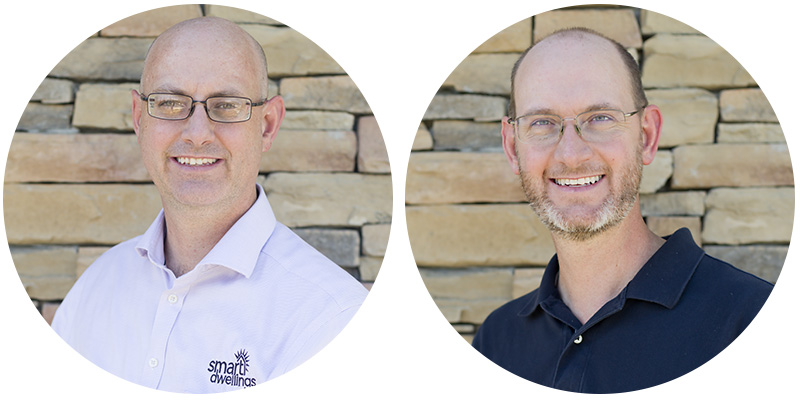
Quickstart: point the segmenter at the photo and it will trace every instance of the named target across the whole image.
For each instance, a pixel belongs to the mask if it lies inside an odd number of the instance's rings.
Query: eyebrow
[[[592,111],[604,109],[617,109],[618,107],[606,102],[602,102],[593,104],[586,108],[581,111],[581,113],[589,111]],[[545,107],[543,108],[537,108],[529,110],[521,115],[537,115],[541,114],[554,115],[561,116],[550,108]]]
[[[188,92],[170,84],[164,84],[155,88],[151,93],[169,93],[183,95],[187,96],[192,97]],[[226,89],[224,90],[219,90],[211,93],[206,97],[223,97],[227,96],[240,97],[248,97],[240,91],[233,89]]]

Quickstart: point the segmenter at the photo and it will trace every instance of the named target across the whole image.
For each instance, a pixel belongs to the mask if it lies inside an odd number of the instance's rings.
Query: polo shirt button
[[[582,335],[580,335],[572,342],[575,344],[579,344],[581,343],[583,339],[582,340]]]
[[[151,358],[149,361],[149,365],[152,369],[153,368],[157,367],[158,363],[158,360],[155,358]]]
[[[169,303],[174,304],[176,303],[178,299],[176,295],[175,294],[171,294],[170,296],[169,294],[168,301]]]

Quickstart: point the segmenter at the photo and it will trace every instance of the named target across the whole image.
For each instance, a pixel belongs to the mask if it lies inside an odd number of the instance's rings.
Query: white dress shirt
[[[279,376],[310,358],[334,338],[349,321],[365,298],[367,291],[362,285],[276,220],[263,190],[259,185],[257,200],[194,269],[178,278],[165,266],[163,209],[144,235],[119,244],[105,253],[84,272],[59,307],[52,324],[55,331],[77,351],[98,366],[127,380],[146,386],[169,391],[201,393],[227,391],[254,385]]]

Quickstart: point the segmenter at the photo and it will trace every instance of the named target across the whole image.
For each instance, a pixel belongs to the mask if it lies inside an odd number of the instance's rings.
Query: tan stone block
[[[354,170],[357,144],[356,134],[351,131],[308,131],[286,130],[281,129],[276,136],[272,146],[268,151],[262,154],[260,172],[285,171],[344,171],[348,172]]]
[[[685,227],[689,229],[695,242],[698,246],[702,246],[701,237],[701,222],[700,217],[677,217],[672,216],[668,217],[647,217],[647,225],[650,230],[659,236],[663,237],[671,235],[679,229]]]
[[[94,263],[100,256],[112,247],[106,246],[80,246],[78,249],[77,263],[77,267],[76,274],[79,278],[93,262]]]
[[[153,38],[89,38],[74,49],[51,71],[50,77],[71,78],[81,80],[125,80],[138,82],[141,76],[145,56]]]
[[[511,299],[491,299],[469,300],[447,299],[438,299],[434,298],[434,302],[445,317],[450,323],[464,323],[481,324],[491,312],[503,305]]]
[[[375,116],[366,116],[359,118],[357,130],[358,134],[358,171],[372,173],[389,173],[390,169],[388,153],[379,127]]]
[[[16,129],[19,131],[40,132],[49,131],[54,132],[63,131],[67,131],[71,128],[70,121],[73,111],[73,105],[55,105],[35,103],[28,103]]]
[[[433,140],[432,136],[430,132],[424,124],[420,123],[420,125],[415,136],[412,146],[411,151],[425,150],[433,149]]]
[[[466,119],[480,121],[499,121],[506,113],[508,100],[502,97],[468,94],[439,94],[434,97],[423,118],[424,120],[441,119]]]
[[[406,204],[474,203],[479,202],[515,202],[526,201],[520,185],[519,178],[512,172],[504,153],[421,152],[410,154],[406,185]]]
[[[501,124],[498,122],[483,122],[442,120],[440,121],[433,121],[432,128],[432,134],[434,138],[434,149],[439,150],[485,150],[490,149],[498,151],[502,151]]]
[[[731,264],[736,267],[759,277],[774,284],[776,283],[784,265],[788,250],[788,246],[772,245],[751,245],[749,246],[705,246],[704,249],[708,254]]]
[[[361,256],[360,258],[359,273],[361,282],[374,282],[377,277],[384,258],[383,257],[365,256]]]
[[[717,140],[721,143],[744,143],[748,142],[753,143],[785,143],[785,137],[779,124],[757,123],[721,123],[717,125],[718,134]]]
[[[387,175],[374,175],[347,173],[310,173],[304,174],[272,173],[262,180],[263,185],[278,220],[290,227],[311,226],[361,226],[366,224],[387,223],[391,222],[392,201],[391,177]]]
[[[217,5],[205,5],[206,15],[209,16],[215,16],[239,23],[263,23],[273,25],[278,25],[282,23],[263,15],[249,11],[233,7]]]
[[[720,116],[722,121],[729,122],[779,122],[775,114],[766,97],[760,89],[754,88],[747,89],[743,89],[725,90],[720,93]]]
[[[118,184],[96,185],[74,184],[6,184],[4,188],[4,210],[7,236],[10,244],[115,244],[144,233],[161,208],[161,201],[157,191],[153,185],[124,185]]]
[[[372,114],[369,106],[354,82],[347,76],[333,76],[331,77],[318,77],[286,78],[281,80],[280,93],[285,101],[287,109],[308,109],[338,111],[345,111],[360,114]]]
[[[257,40],[264,50],[268,61],[268,73],[270,77],[297,76],[328,74],[343,74],[344,70],[324,51],[310,40],[291,28],[248,24],[242,24],[242,28]]]
[[[123,84],[81,84],[76,95],[73,123],[75,127],[99,129],[133,130],[132,115],[131,90],[138,89],[138,84],[127,83]]]
[[[462,334],[460,335],[467,343],[471,344],[474,339],[474,334]]]
[[[512,25],[491,37],[475,49],[474,53],[517,52],[521,52],[527,49],[532,43],[532,34],[533,24],[531,18],[526,18]]]
[[[74,246],[64,247],[58,246],[38,247],[17,247],[11,246],[11,253],[12,259],[25,289],[30,297],[39,300],[62,300],[76,280],[75,269],[76,271],[77,250]]]
[[[672,153],[667,150],[658,150],[652,163],[643,167],[642,177],[640,186],[639,193],[653,193],[662,188],[673,174],[673,162]]]
[[[474,334],[475,332],[475,326],[471,324],[453,324],[452,326],[456,331],[457,332],[461,334]]]
[[[443,86],[452,88],[460,92],[509,95],[510,91],[510,72],[519,55],[515,54],[473,54],[466,57],[456,69],[446,79]]]
[[[479,268],[447,270],[420,268],[420,273],[425,284],[434,301],[450,323],[481,323],[490,312],[511,299],[512,273],[511,268]]]
[[[656,105],[660,108],[663,118],[662,132],[659,143],[659,148],[669,148],[683,144],[710,143],[714,142],[714,131],[718,116],[718,104],[716,96],[711,92],[700,89],[664,89],[646,91],[646,95],[650,104]]]
[[[546,12],[535,16],[533,34],[535,43],[547,35],[560,29],[576,27],[585,27],[596,31],[618,42],[627,48],[642,48],[642,42],[638,23],[633,10],[612,9],[614,10],[559,10]]]
[[[360,240],[358,232],[352,229],[329,229],[307,228],[292,229],[302,239],[336,264],[343,268],[359,266]]]
[[[13,136],[6,166],[5,182],[94,182],[149,181],[150,179],[143,165],[135,135],[131,134],[71,134],[63,135],[18,133]]]
[[[518,298],[538,288],[540,285],[545,269],[543,268],[515,268],[513,277],[512,298]]]
[[[58,104],[71,103],[74,98],[74,85],[72,81],[61,79],[45,78],[33,94],[31,101],[39,101],[44,104]]]
[[[363,254],[373,256],[384,256],[388,242],[390,231],[390,224],[376,224],[374,225],[365,225],[361,228],[362,242],[362,250]]]
[[[712,40],[704,36],[657,34],[644,43],[643,83],[645,87],[667,87],[694,86],[709,89],[716,89],[730,87],[752,86],[756,83],[743,67],[727,52]]]
[[[105,37],[114,36],[143,37],[153,37],[157,36],[170,27],[182,21],[203,16],[200,5],[179,5],[150,10],[137,14],[119,21],[101,30],[100,35]]]
[[[659,33],[692,34],[697,34],[701,33],[689,26],[679,21],[658,13],[648,10],[642,9],[640,12],[640,22],[642,34],[649,35]]]
[[[281,130],[329,130],[348,131],[353,130],[355,120],[355,116],[349,113],[339,112],[317,111],[288,111],[281,125]]]
[[[675,192],[665,192],[650,194],[644,194],[640,196],[640,205],[643,216],[702,216],[705,212],[705,202],[706,192],[702,191],[679,191]]]
[[[702,234],[703,243],[716,244],[779,243],[788,243],[791,237],[792,223],[792,218],[794,210],[794,188],[718,188],[710,190],[706,202],[707,212],[705,216]]]
[[[674,164],[674,171],[672,179],[672,189],[697,188],[705,188],[725,186],[739,187],[750,186],[780,186],[793,184],[793,177],[788,148],[785,144],[718,144],[714,145],[702,145],[680,146],[673,150]]]
[[[549,231],[538,219],[527,204],[512,204],[510,205],[454,205],[410,206],[406,207],[407,224],[411,246],[417,265],[424,266],[458,267],[473,266],[522,265],[545,265],[555,252]]]

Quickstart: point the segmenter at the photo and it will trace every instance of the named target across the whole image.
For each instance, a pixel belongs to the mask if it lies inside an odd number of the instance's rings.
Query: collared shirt
[[[472,345],[485,356],[500,366],[521,377],[546,386],[575,392],[606,393],[631,391],[657,385],[669,381],[695,369],[719,353],[743,331],[763,305],[772,289],[771,284],[707,255],[694,242],[688,230],[683,228],[671,235],[618,296],[608,302],[583,325],[563,302],[556,286],[558,267],[557,255],[553,257],[546,269],[540,287],[527,295],[511,301],[493,312],[479,329]]]
[[[165,223],[162,211],[144,235],[119,244],[101,256],[78,280],[57,311],[52,326],[75,350],[100,367],[130,381],[153,388],[179,392],[219,392],[252,386],[283,374],[311,357],[334,338],[350,320],[366,296],[366,289],[345,271],[326,258],[276,220],[263,190],[259,185],[257,200],[192,271],[177,278],[165,265],[164,248]]]

